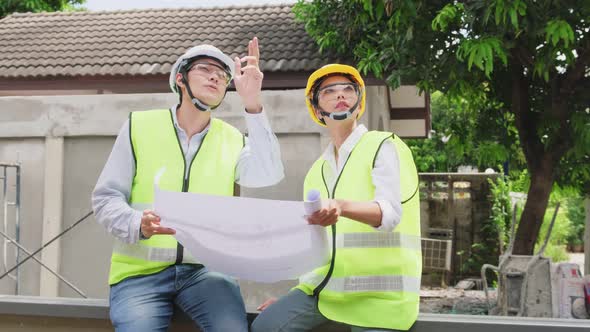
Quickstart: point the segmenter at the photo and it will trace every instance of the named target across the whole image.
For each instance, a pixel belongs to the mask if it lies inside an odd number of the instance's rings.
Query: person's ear
[[[182,87],[184,87],[184,84],[182,80],[182,74],[178,73],[176,75],[176,82],[177,86]]]
[[[322,120],[323,116],[320,111],[317,107],[314,107],[314,111],[316,115],[317,118],[321,120]]]

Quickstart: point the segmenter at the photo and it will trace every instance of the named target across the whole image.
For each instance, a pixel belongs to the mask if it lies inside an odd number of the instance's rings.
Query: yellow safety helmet
[[[324,122],[318,118],[315,111],[315,107],[318,105],[314,95],[316,89],[324,79],[330,76],[334,76],[338,74],[342,74],[351,78],[358,84],[361,94],[360,103],[359,101],[360,109],[357,118],[361,117],[365,110],[365,100],[366,98],[365,83],[357,69],[351,66],[339,64],[329,64],[320,68],[311,74],[308,80],[305,92],[306,98],[306,102],[310,116],[317,123],[322,126],[327,126]]]

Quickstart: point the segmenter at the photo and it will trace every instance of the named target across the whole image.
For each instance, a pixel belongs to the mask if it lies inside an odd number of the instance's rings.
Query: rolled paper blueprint
[[[308,215],[307,216],[311,215],[322,208],[322,204],[321,195],[319,191],[315,189],[314,189],[307,191],[306,200],[304,201],[304,205],[305,215]]]

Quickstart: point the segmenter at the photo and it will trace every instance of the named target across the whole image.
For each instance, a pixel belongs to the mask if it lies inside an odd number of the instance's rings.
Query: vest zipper
[[[200,150],[204,143],[208,133],[204,136],[199,147],[195,153],[191,161],[187,173],[186,160],[185,155],[179,138],[174,125],[173,117],[172,113],[172,109],[169,109],[171,118],[172,125],[173,131],[174,129],[174,134],[177,139],[178,144],[183,161],[183,177],[182,192],[188,192],[189,187],[190,173],[193,163]],[[177,251],[175,265],[182,264],[184,249],[183,245],[177,242]]]
[[[177,248],[176,256],[175,265],[182,264],[183,259],[184,249],[183,245],[177,241]],[[186,175],[183,180],[182,192],[187,192],[188,190],[188,178]],[[183,168],[185,174],[186,172],[186,162],[184,158],[184,153],[183,156],[183,160],[185,164],[184,169]]]
[[[329,281],[333,272],[334,267],[335,263],[336,251],[336,224],[331,225],[332,235],[332,255],[329,269],[324,279],[318,285],[313,291],[313,295],[316,299],[318,308],[319,311],[319,295],[320,293]],[[335,189],[331,194],[325,179],[324,174],[323,167],[324,169],[325,161],[321,168],[322,179],[329,197],[329,198],[333,198]],[[334,190],[336,186],[335,184]]]
[[[316,297],[317,305],[319,311],[319,295],[329,281],[333,272],[335,264],[336,250],[336,224],[331,225],[332,235],[332,256],[330,266],[328,271],[325,277],[319,285],[315,288],[313,292],[313,296]],[[325,160],[321,168],[322,179],[324,183],[327,192],[329,196],[329,198],[334,199],[336,190],[337,187],[342,174],[343,174],[346,166],[355,149],[358,144],[357,143],[347,158],[341,171],[337,178],[331,193],[324,176],[324,172]]]
[[[325,287],[329,281],[333,272],[335,264],[336,250],[336,224],[331,225],[332,229],[332,257],[329,269],[325,277],[322,281],[313,291],[313,295],[316,299],[316,306],[321,314],[319,306],[319,297],[320,293]],[[355,150],[362,140],[362,136],[361,138],[353,148],[350,153],[344,164],[340,173],[339,173],[331,193],[326,181],[324,174],[324,168],[326,161],[324,161],[321,167],[321,171],[322,179],[326,189],[326,191],[331,199],[335,199],[335,193],[340,179],[346,168],[347,164]],[[379,149],[375,152],[378,153]]]

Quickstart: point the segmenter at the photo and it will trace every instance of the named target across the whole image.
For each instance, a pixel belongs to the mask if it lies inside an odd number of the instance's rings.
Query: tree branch
[[[562,82],[562,86],[560,90],[560,95],[564,97],[570,95],[575,90],[574,87],[579,80],[583,77],[586,71],[586,66],[590,65],[590,38],[586,38],[586,42],[580,50],[579,55],[576,61],[566,73],[564,77]]]
[[[533,54],[527,49],[521,45],[516,46],[516,52],[512,54],[514,54],[520,63],[521,64],[526,67],[533,68],[534,66],[534,61]]]
[[[538,137],[536,132],[538,123],[538,118],[531,110],[529,96],[530,78],[526,77],[523,72],[523,67],[519,64],[513,64],[510,68],[511,85],[512,89],[511,96],[511,109],[515,116],[515,125],[517,126],[521,144],[528,164],[536,169],[540,157],[544,152],[543,144]],[[515,58],[517,50],[513,49],[513,55]]]
[[[557,119],[559,122],[559,128],[553,136],[555,139],[552,144],[548,147],[548,152],[554,164],[557,165],[559,161],[573,145],[572,134],[573,130],[570,122],[574,107],[569,107],[562,102],[554,103],[552,111],[557,115]]]
[[[573,145],[571,133],[572,129],[569,122],[576,107],[568,107],[567,102],[570,96],[576,92],[576,88],[579,88],[579,82],[583,80],[586,72],[586,68],[590,63],[590,41],[587,41],[584,48],[571,68],[559,79],[555,79],[551,86],[552,91],[551,96],[551,113],[559,123],[560,126],[555,136],[556,138],[555,144],[552,144],[550,154],[556,164],[561,158]]]

